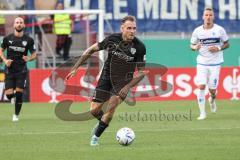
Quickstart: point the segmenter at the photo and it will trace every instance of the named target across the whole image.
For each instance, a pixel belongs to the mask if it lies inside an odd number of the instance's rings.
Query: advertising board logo
[[[230,75],[226,76],[226,77],[223,82],[223,86],[224,88],[227,92],[232,94],[231,100],[239,100],[238,93],[240,93],[240,77],[239,70],[236,68],[235,67],[232,71],[232,75]]]
[[[58,77],[56,78],[57,75],[56,72],[53,72],[51,76],[47,78],[44,79],[42,83],[42,90],[46,95],[51,96],[51,100],[48,102],[52,103],[56,103],[58,102],[57,97],[58,96],[62,94],[65,90],[65,86],[64,81],[62,78]]]

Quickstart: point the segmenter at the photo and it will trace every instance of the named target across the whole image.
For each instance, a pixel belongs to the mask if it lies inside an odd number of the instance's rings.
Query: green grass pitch
[[[233,101],[223,100],[217,102],[218,106],[218,110],[216,114],[211,113],[208,105],[206,106],[208,116],[206,120],[202,121],[197,121],[198,112],[197,103],[194,101],[177,101],[155,102],[139,102],[133,107],[122,104],[119,106],[111,123],[100,139],[100,145],[96,147],[89,147],[90,134],[92,127],[96,124],[97,120],[70,122],[59,120],[55,115],[54,110],[55,104],[43,104],[25,103],[23,107],[21,116],[19,122],[15,123],[11,121],[13,110],[13,106],[8,103],[0,103],[0,159],[3,160],[148,160],[237,160],[240,156],[240,101]],[[133,129],[136,135],[136,138],[132,145],[125,147],[118,144],[115,138],[116,131],[125,126]],[[75,103],[70,110],[74,113],[88,110],[89,103]]]

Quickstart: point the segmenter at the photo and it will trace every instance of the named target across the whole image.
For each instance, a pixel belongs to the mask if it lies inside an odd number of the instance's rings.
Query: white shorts
[[[219,65],[214,66],[210,66],[200,65],[198,63],[197,68],[197,74],[196,78],[197,80],[197,85],[207,85],[209,89],[216,89],[218,85],[219,77],[221,66]]]

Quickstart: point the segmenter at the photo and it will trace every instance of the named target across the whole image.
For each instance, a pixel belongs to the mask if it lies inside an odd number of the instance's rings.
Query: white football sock
[[[205,115],[206,114],[205,109],[205,90],[198,90],[197,97],[199,107],[200,111],[200,115],[203,115],[201,114]]]

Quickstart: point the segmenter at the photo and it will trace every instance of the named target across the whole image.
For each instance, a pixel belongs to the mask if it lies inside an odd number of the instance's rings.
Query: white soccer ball
[[[123,128],[122,128],[117,131],[116,138],[119,143],[120,144],[125,146],[129,145],[133,142],[135,138],[135,134],[133,130],[129,128],[125,127]]]

